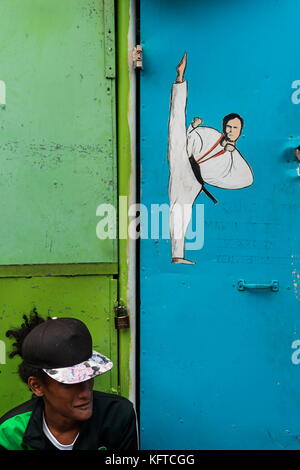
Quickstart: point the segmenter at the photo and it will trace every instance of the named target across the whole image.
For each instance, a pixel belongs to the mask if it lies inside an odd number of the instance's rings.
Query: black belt
[[[189,159],[192,169],[197,180],[202,186],[202,190],[214,203],[215,204],[218,202],[216,198],[206,189],[204,180],[203,179],[201,175],[200,169],[198,164],[193,156],[189,158]]]

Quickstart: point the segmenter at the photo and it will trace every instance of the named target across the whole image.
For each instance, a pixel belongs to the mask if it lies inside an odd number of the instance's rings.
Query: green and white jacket
[[[131,402],[125,398],[115,395],[94,391],[93,410],[92,417],[88,420],[83,422],[81,428],[79,435],[74,445],[73,450],[106,450],[111,451],[124,450],[138,450],[138,445],[136,419],[135,411]],[[33,398],[10,411],[0,418],[0,450],[58,450],[47,438],[43,431],[43,398]]]

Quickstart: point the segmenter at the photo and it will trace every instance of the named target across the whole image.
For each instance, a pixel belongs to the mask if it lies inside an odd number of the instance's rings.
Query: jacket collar
[[[44,404],[42,398],[37,398],[26,430],[23,439],[25,445],[37,450],[44,450],[48,449],[57,450],[45,436],[43,430],[43,416]],[[93,413],[90,419],[82,423],[80,433],[73,447],[74,450],[84,450],[88,449],[95,450],[99,449],[99,436],[97,431],[96,431],[99,426],[99,418],[94,399]]]
[[[23,441],[25,445],[37,450],[44,450],[48,447],[46,438],[43,432],[42,424],[43,422],[43,409],[44,407],[42,398],[37,398],[33,411],[23,438]]]

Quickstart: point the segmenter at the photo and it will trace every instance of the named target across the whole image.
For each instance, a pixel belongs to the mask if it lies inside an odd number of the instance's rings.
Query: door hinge
[[[143,67],[143,50],[141,45],[137,45],[133,50],[133,64],[135,69],[142,69]]]
[[[115,317],[115,328],[118,329],[126,329],[130,328],[130,321],[127,308],[125,305],[119,304],[118,305],[114,307]]]

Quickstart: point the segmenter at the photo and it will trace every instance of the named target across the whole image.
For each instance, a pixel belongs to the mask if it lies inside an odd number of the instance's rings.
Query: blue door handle
[[[239,280],[237,284],[237,288],[239,291],[243,291],[246,289],[269,289],[275,292],[279,291],[279,282],[276,280],[271,281],[269,284],[248,284],[243,280]]]

